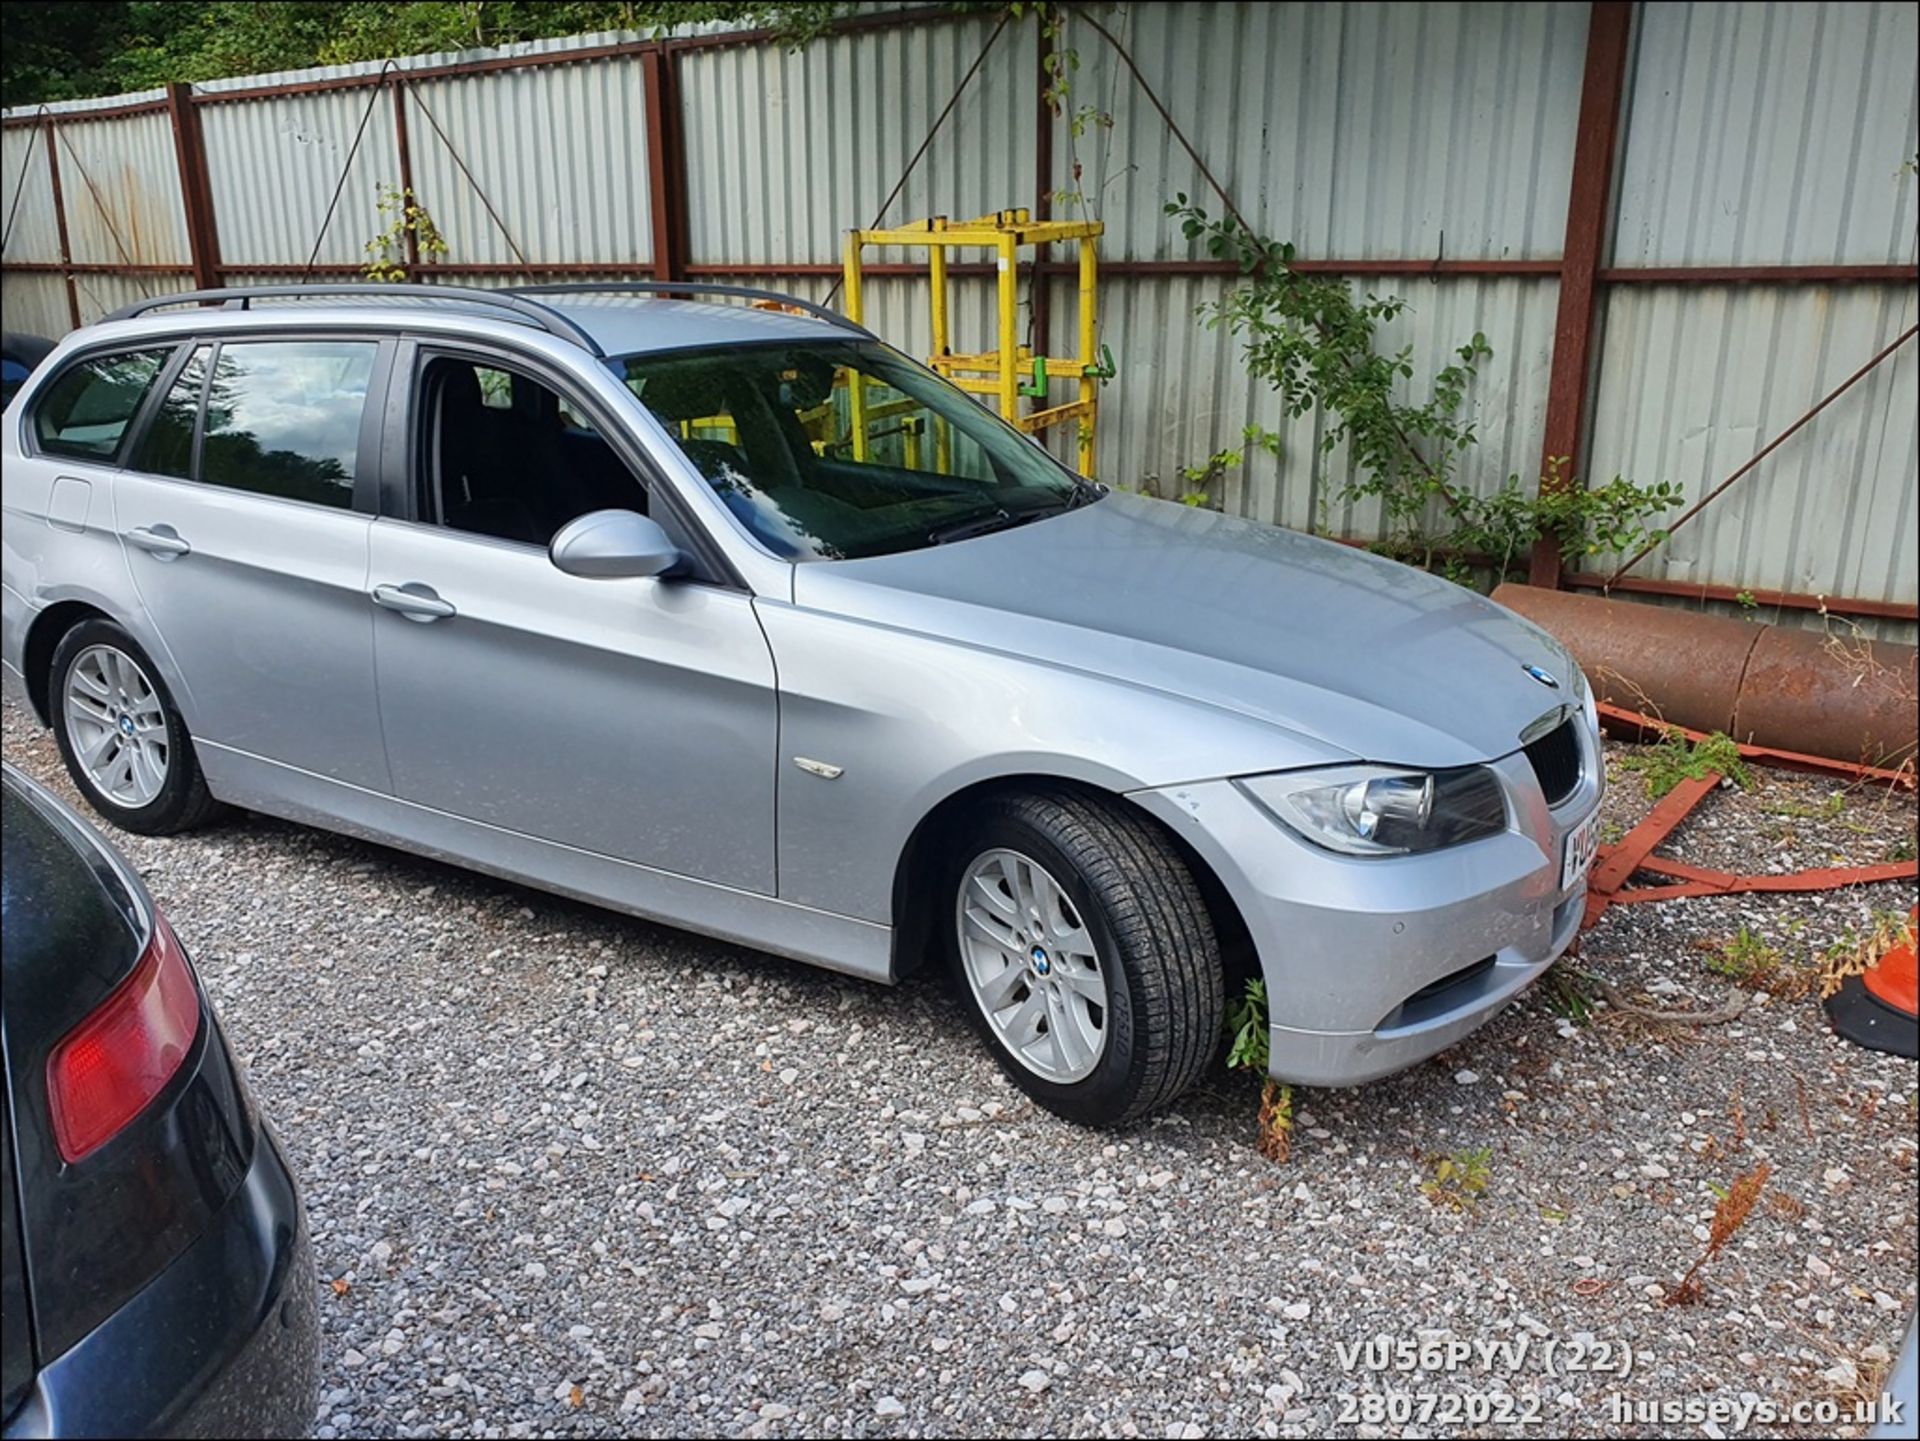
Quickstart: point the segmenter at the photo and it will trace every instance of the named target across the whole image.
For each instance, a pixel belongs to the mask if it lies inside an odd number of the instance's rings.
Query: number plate
[[[1564,838],[1560,889],[1564,893],[1583,883],[1597,852],[1600,832],[1600,813],[1597,809]]]

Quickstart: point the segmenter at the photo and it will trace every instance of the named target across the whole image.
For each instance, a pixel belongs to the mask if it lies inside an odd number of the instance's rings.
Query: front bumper
[[[1433,1055],[1478,1028],[1562,954],[1578,932],[1584,906],[1585,880],[1565,891],[1559,887],[1563,841],[1598,806],[1602,773],[1596,738],[1584,731],[1585,777],[1559,807],[1549,808],[1523,754],[1492,763],[1507,790],[1512,827],[1497,837],[1418,857],[1364,858],[1339,855],[1302,841],[1231,781],[1217,780],[1136,793],[1132,796],[1191,846],[1225,886],[1250,931],[1270,997],[1270,1074],[1283,1082],[1348,1087],[1392,1073]]]

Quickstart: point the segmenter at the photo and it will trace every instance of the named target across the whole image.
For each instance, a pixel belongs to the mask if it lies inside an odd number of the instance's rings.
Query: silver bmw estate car
[[[950,968],[999,1064],[1040,1103],[1080,1123],[1118,1125],[1175,1099],[1217,1052],[1227,988],[1265,977],[1275,1077],[1316,1086],[1361,1083],[1428,1057],[1482,1023],[1559,956],[1579,927],[1602,778],[1594,709],[1580,670],[1546,633],[1468,590],[1336,543],[1091,485],[945,381],[828,311],[556,287],[507,293],[383,286],[211,292],[133,307],[67,337],[7,406],[3,425],[5,681],[53,731],[77,786],[103,817],[133,832],[179,832],[232,805],[332,828],[882,982],[932,959]]]

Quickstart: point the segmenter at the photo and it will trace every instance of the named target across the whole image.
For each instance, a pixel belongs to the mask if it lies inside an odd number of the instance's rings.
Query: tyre
[[[216,815],[220,807],[206,787],[186,728],[150,658],[122,628],[106,620],[87,620],[62,637],[51,662],[48,692],[50,715],[57,744],[73,782],[97,812],[122,829],[152,836],[194,829]]]
[[[976,813],[953,849],[944,889],[950,918],[941,926],[955,980],[987,1044],[1008,1076],[1039,1104],[1068,1120],[1095,1127],[1120,1126],[1171,1103],[1197,1078],[1216,1048],[1222,1025],[1224,980],[1218,941],[1202,896],[1183,859],[1152,820],[1096,798],[1063,791],[1000,796]]]

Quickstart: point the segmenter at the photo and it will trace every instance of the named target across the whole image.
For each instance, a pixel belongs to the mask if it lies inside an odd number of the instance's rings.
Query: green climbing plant
[[[450,250],[424,206],[419,204],[412,190],[384,184],[379,189],[376,203],[378,212],[385,224],[381,232],[366,243],[364,250],[368,258],[361,271],[368,280],[378,282],[403,282],[410,279],[406,256],[406,239],[411,234],[419,259],[430,261],[445,256]]]
[[[1681,488],[1666,481],[1645,487],[1620,477],[1600,486],[1580,486],[1557,459],[1536,485],[1514,476],[1490,495],[1480,495],[1460,480],[1460,463],[1479,440],[1468,393],[1492,346],[1479,331],[1451,350],[1424,383],[1424,401],[1409,396],[1420,376],[1411,345],[1383,349],[1382,330],[1409,310],[1407,300],[1358,290],[1346,280],[1299,269],[1293,244],[1256,235],[1234,217],[1215,217],[1181,193],[1165,206],[1188,240],[1202,242],[1210,256],[1235,263],[1240,280],[1223,300],[1202,308],[1203,320],[1238,337],[1249,373],[1273,386],[1289,419],[1319,414],[1323,453],[1344,449],[1350,466],[1331,501],[1376,500],[1388,531],[1382,550],[1460,579],[1471,579],[1474,566],[1450,558],[1466,552],[1499,579],[1537,541],[1550,536],[1576,554],[1622,551],[1665,537],[1650,522],[1681,502]]]

